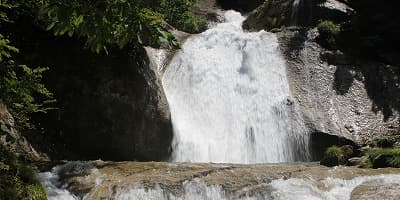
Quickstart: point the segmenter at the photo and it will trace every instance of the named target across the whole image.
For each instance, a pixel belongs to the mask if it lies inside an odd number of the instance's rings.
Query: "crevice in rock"
[[[317,161],[321,160],[327,148],[332,146],[335,145],[337,146],[350,145],[356,148],[353,149],[358,149],[358,145],[354,142],[353,141],[346,138],[335,135],[332,135],[315,130],[314,130],[311,136],[310,142],[312,151],[312,160]]]

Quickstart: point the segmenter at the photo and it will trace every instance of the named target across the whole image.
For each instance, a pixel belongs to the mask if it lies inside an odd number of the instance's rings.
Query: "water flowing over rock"
[[[277,39],[274,34],[263,31],[252,33],[244,32],[241,26],[245,18],[235,11],[226,11],[224,15],[226,22],[219,24],[203,33],[189,38],[183,46],[181,51],[177,53],[166,70],[163,79],[164,88],[170,106],[175,135],[173,143],[173,161],[248,163],[272,163],[305,160],[309,159],[307,132],[295,105],[291,99],[286,73],[285,61],[280,53]]]
[[[132,162],[116,163],[97,161],[89,163],[74,162],[54,168],[52,172],[41,173],[39,176],[45,185],[50,200],[102,199],[135,200],[269,200],[291,200],[304,199],[327,200],[370,199],[376,197],[375,193],[380,193],[384,199],[398,199],[400,192],[396,189],[400,184],[400,169],[362,169],[345,167],[329,168],[313,164],[269,165],[243,165],[221,164],[150,163],[136,163]]]

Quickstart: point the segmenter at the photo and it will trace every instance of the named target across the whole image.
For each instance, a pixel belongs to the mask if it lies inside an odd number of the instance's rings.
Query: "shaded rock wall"
[[[92,56],[84,52],[79,52],[68,55],[61,52],[56,52],[51,56],[56,60],[50,60],[49,64],[55,67],[49,77],[49,85],[54,86],[54,90],[59,100],[60,110],[53,115],[58,120],[49,119],[56,124],[55,130],[66,142],[70,151],[78,155],[79,159],[130,160],[162,160],[168,158],[170,142],[172,137],[172,128],[167,104],[157,72],[149,68],[149,63],[146,54],[143,49],[136,49],[131,53],[126,55],[122,52],[108,56]],[[82,53],[86,56],[81,57]]]
[[[163,92],[157,72],[149,67],[149,62],[145,50],[141,48],[128,47],[124,49],[112,48],[108,49],[108,55],[104,53],[96,54],[83,49],[85,45],[79,38],[57,37],[42,31],[29,22],[23,22],[14,24],[25,24],[24,28],[18,27],[9,27],[10,30],[16,31],[15,36],[21,36],[21,38],[14,38],[13,41],[18,41],[22,57],[18,58],[18,62],[34,66],[42,66],[51,68],[46,74],[46,84],[55,95],[58,109],[45,115],[35,115],[32,119],[44,129],[44,133],[34,134],[28,139],[41,150],[49,154],[51,158],[56,159],[82,160],[89,159],[120,160],[166,160],[169,156],[169,150],[172,137],[172,128],[166,99]]]

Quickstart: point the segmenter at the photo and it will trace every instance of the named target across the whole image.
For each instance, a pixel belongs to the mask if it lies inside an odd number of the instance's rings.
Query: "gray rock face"
[[[318,34],[316,30],[296,29],[287,29],[279,35],[282,50],[287,59],[287,69],[292,92],[302,112],[310,131],[314,133],[322,133],[339,136],[353,141],[358,144],[363,144],[374,138],[396,131],[399,126],[399,110],[397,106],[400,102],[399,81],[396,77],[399,71],[397,67],[387,65],[374,61],[349,58],[338,52],[329,52],[322,48],[314,41]]]
[[[8,147],[11,151],[23,157],[28,160],[34,161],[45,160],[46,158],[38,153],[31,145],[16,129],[13,116],[9,113],[5,104],[4,104],[0,98],[0,145],[4,145]],[[11,142],[8,138],[6,141],[6,135],[9,135],[16,142]]]

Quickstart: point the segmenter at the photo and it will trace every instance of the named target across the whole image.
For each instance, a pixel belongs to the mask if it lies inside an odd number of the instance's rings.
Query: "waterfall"
[[[170,107],[174,133],[172,161],[181,162],[251,163],[276,163],[283,162],[304,161],[309,158],[308,137],[307,131],[291,97],[286,72],[285,60],[281,54],[276,35],[263,31],[251,33],[242,31],[241,25],[245,18],[240,13],[233,11],[226,11],[224,15],[225,21],[202,33],[191,37],[183,44],[182,48],[173,58],[166,70],[163,79],[164,88]]]
[[[292,8],[292,12],[291,17],[290,24],[294,26],[294,25],[298,25],[298,19],[299,11],[299,7],[301,3],[302,0],[294,0],[293,3]]]

